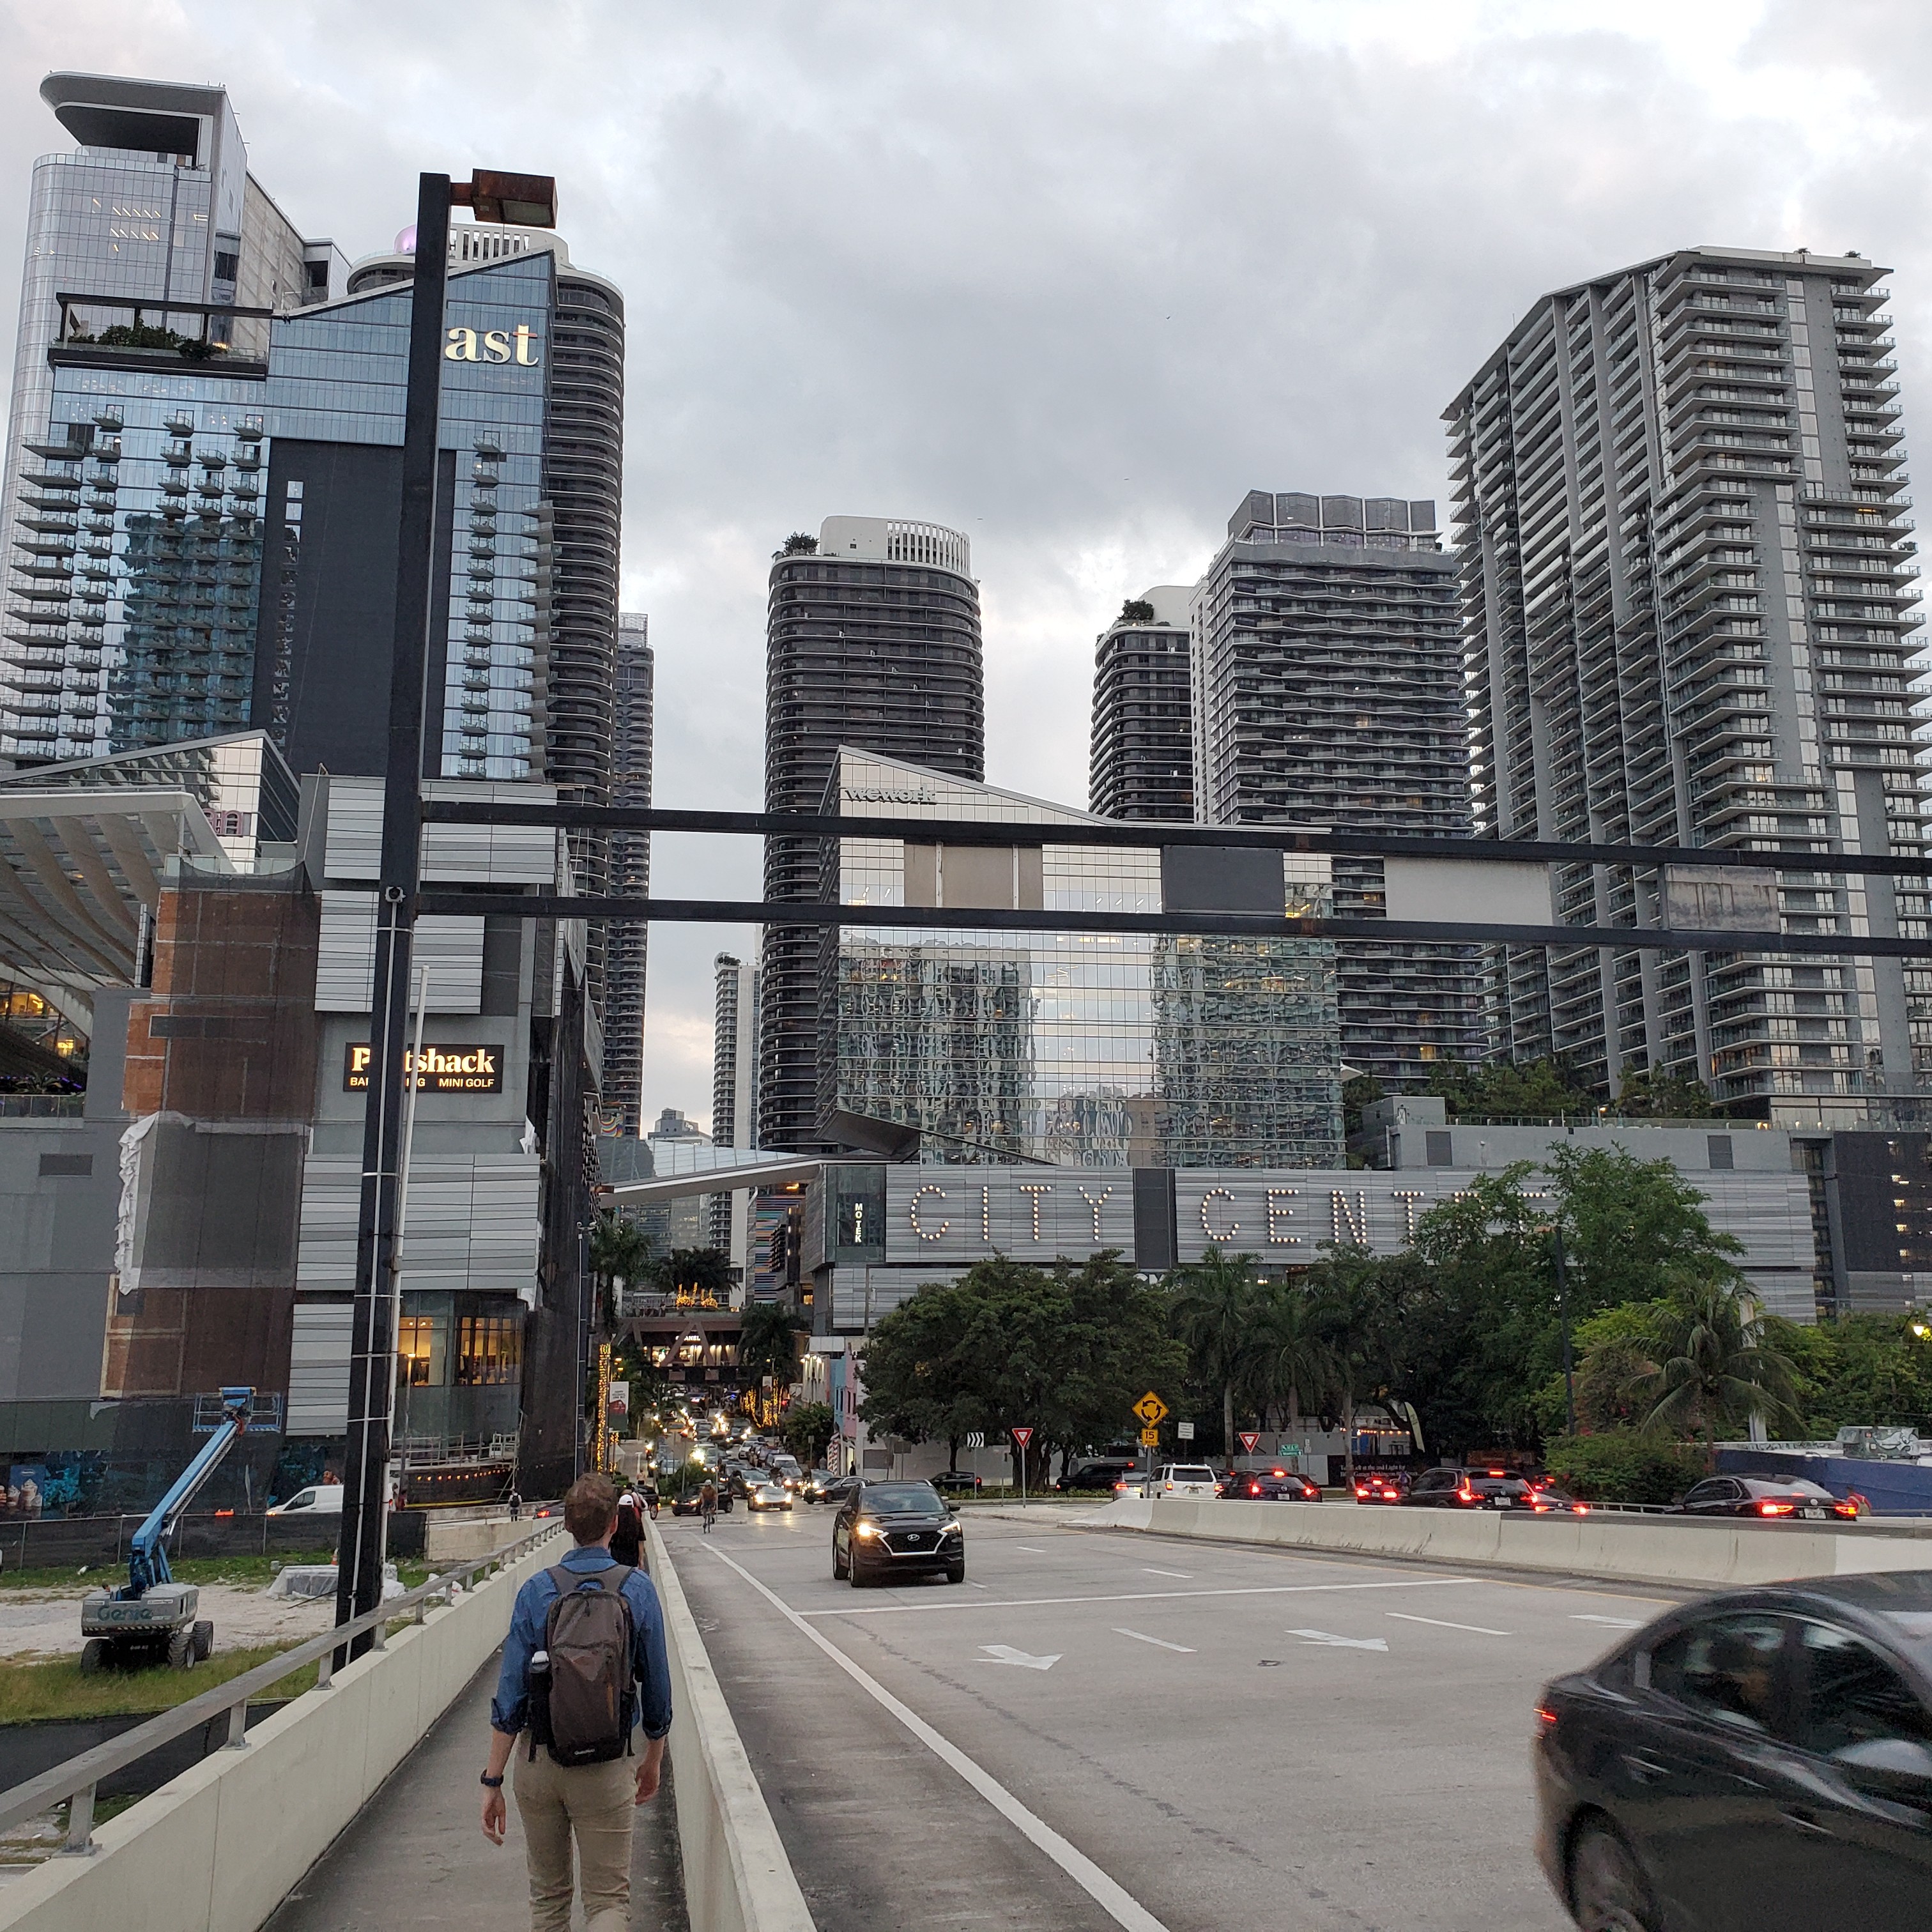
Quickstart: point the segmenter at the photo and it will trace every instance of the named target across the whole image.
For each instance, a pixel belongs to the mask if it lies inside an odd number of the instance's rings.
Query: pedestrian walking
[[[509,1492],[508,1498],[510,1520],[513,1522],[520,1520],[522,1500],[520,1492],[513,1487]]]
[[[609,1548],[617,1520],[617,1494],[609,1478],[592,1473],[574,1482],[563,1499],[564,1520],[577,1545],[557,1565],[528,1580],[519,1591],[503,1646],[482,1803],[482,1828],[494,1845],[502,1846],[508,1822],[502,1785],[513,1753],[516,1757],[513,1786],[524,1834],[533,1932],[570,1932],[574,1839],[585,1932],[628,1932],[632,1840],[635,1810],[656,1794],[672,1708],[662,1610],[652,1582],[640,1570],[616,1562]],[[640,1721],[646,1738],[641,1756],[633,1760],[633,1731]]]
[[[708,1534],[713,1526],[717,1513],[718,1498],[716,1484],[708,1478],[702,1486],[700,1496],[700,1512],[703,1532]]]
[[[634,1492],[628,1490],[618,1498],[616,1522],[610,1545],[610,1552],[616,1562],[634,1568],[641,1567],[641,1548],[644,1531],[644,1511],[640,1499]]]

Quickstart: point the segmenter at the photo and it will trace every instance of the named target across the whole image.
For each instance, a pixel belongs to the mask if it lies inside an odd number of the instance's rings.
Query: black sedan
[[[1830,1578],[1725,1594],[1676,1608],[1617,1647],[1595,1667],[1552,1683],[1538,1704],[1533,1757],[1539,1804],[1538,1854],[1548,1878],[1585,1932],[1901,1932],[1926,1924],[1932,1888],[1932,1570]]]
[[[1855,1520],[1859,1513],[1857,1503],[1838,1497],[1818,1484],[1804,1478],[1775,1475],[1718,1475],[1694,1485],[1676,1506],[1679,1512],[1695,1515],[1736,1516],[1768,1520]]]
[[[806,1502],[842,1503],[860,1487],[860,1478],[855,1474],[832,1475],[815,1472],[813,1476],[808,1478],[799,1492]]]
[[[1108,1458],[1090,1461],[1076,1467],[1058,1480],[1054,1487],[1063,1493],[1112,1493],[1123,1478],[1132,1474],[1137,1466],[1132,1460],[1123,1458]]]
[[[833,1525],[832,1563],[833,1580],[849,1580],[853,1587],[916,1575],[940,1574],[952,1585],[964,1582],[966,1565],[963,1533],[956,1514],[928,1482],[878,1482],[863,1484],[841,1507]]]
[[[1420,1474],[1401,1501],[1405,1506],[1522,1511],[1533,1514],[1588,1514],[1589,1506],[1556,1489],[1545,1480],[1501,1468],[1437,1468]]]
[[[938,1473],[931,1479],[934,1489],[942,1495],[974,1494],[982,1486],[982,1478],[970,1472],[947,1471]]]
[[[1290,1500],[1300,1502],[1319,1502],[1322,1498],[1320,1487],[1302,1475],[1280,1468],[1250,1472],[1231,1471],[1220,1486],[1219,1495],[1226,1499]]]

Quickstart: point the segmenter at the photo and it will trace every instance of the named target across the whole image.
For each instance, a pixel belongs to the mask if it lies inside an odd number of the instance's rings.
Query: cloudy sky
[[[0,316],[14,315],[28,171],[36,154],[69,145],[35,92],[60,67],[225,84],[236,103],[256,174],[308,234],[332,236],[352,258],[386,248],[412,214],[416,171],[488,164],[555,173],[573,258],[620,284],[629,307],[624,604],[650,612],[658,665],[658,802],[754,808],[760,796],[765,572],[776,542],[831,513],[916,515],[969,534],[986,615],[988,778],[1084,805],[1092,641],[1124,596],[1198,574],[1234,505],[1250,487],[1444,497],[1441,409],[1538,293],[1684,244],[1855,249],[1894,268],[1907,410],[1916,392],[1932,268],[1932,9],[1916,0],[1448,0],[1241,4],[1241,0],[0,0]],[[748,934],[688,926],[653,932],[644,1100],[710,1117],[710,956]],[[754,848],[659,836],[654,884],[671,894],[756,896]]]

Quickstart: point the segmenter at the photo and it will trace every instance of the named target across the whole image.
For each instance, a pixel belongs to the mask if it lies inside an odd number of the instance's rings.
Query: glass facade
[[[1340,1064],[1334,946],[1322,940],[851,928],[839,929],[822,999],[821,1115],[836,1134],[902,1152],[916,1138],[919,1160],[938,1164],[1041,1161],[1084,1167],[1319,1166],[1340,1160]],[[1051,844],[1030,853],[1012,855],[1010,907],[1153,913],[1163,908],[1160,850]],[[1078,824],[1082,814],[848,750],[841,753],[838,790],[845,812]],[[936,902],[925,886],[929,849],[891,841],[845,839],[838,862],[841,901],[876,906]],[[1289,916],[1326,914],[1332,892],[1325,858],[1284,855],[1280,910]],[[970,848],[975,905],[998,902],[980,892],[994,848]]]

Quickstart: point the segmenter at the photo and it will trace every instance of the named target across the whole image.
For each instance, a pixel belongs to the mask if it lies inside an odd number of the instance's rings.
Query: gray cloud
[[[650,610],[658,660],[660,802],[751,805],[759,798],[765,568],[776,542],[834,512],[924,515],[970,533],[987,610],[990,776],[1042,795],[1084,802],[1091,639],[1124,595],[1196,573],[1241,493],[1254,484],[1446,496],[1439,410],[1542,291],[1688,242],[1855,247],[1895,266],[1909,397],[1923,310],[1928,116],[1915,88],[1931,28],[1916,6],[1771,4],[1724,28],[1707,19],[1569,5],[1469,7],[1451,36],[1440,8],[962,5],[512,5],[152,4],[82,0],[0,22],[0,210],[16,225],[32,154],[62,143],[33,90],[56,64],[222,80],[235,95],[258,174],[298,222],[360,254],[383,245],[409,217],[416,168],[488,161],[556,172],[573,254],[624,286],[630,314],[625,602]],[[654,935],[646,1100],[709,1114],[710,956],[745,933],[661,927]],[[664,891],[753,895],[754,852],[661,838],[656,878]],[[0,310],[11,309],[16,251],[0,227]]]

